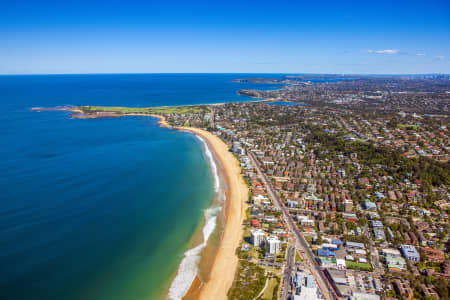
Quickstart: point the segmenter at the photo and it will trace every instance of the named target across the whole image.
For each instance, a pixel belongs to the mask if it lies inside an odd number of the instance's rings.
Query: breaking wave
[[[208,158],[212,173],[214,177],[214,187],[216,192],[219,192],[220,187],[220,183],[219,176],[216,163],[210,150],[207,144],[204,139],[196,135],[197,138],[202,142],[204,151],[206,155]]]
[[[208,239],[215,229],[216,225],[217,213],[222,209],[222,205],[217,207],[212,207],[205,210],[204,214],[205,224],[202,230],[203,234],[203,242],[199,245],[185,252],[184,257],[180,264],[177,274],[172,283],[169,289],[169,298],[173,300],[180,300],[185,296],[193,282],[197,274],[202,250],[206,247]],[[220,181],[217,166],[210,150],[206,142],[200,137],[196,135],[196,136],[202,143],[204,152],[208,159],[214,179],[214,187],[217,199],[221,202],[225,199],[225,194],[220,189]]]

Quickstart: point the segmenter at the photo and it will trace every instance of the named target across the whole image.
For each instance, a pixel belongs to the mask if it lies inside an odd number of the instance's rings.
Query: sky
[[[209,1],[187,0],[183,1],[87,0],[44,1],[34,0],[1,0],[0,5],[0,74],[134,73],[308,73],[385,74],[450,73],[450,1],[381,0],[337,1],[284,1],[247,1],[243,0]]]

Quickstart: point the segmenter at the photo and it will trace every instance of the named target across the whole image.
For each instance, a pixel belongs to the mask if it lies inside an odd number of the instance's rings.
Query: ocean
[[[210,237],[215,227],[215,218],[221,207],[211,207],[217,195],[217,180],[212,161],[203,141],[191,134],[158,127],[156,118],[134,117],[80,120],[70,118],[67,112],[31,112],[30,107],[49,107],[61,105],[94,105],[151,106],[219,103],[255,100],[237,94],[237,90],[243,88],[271,89],[273,85],[233,83],[232,79],[250,77],[276,77],[282,75],[250,74],[119,74],[115,75],[56,75],[0,76],[0,133],[2,137],[0,148],[0,187],[1,191],[0,204],[0,290],[2,299],[140,299],[165,299],[170,291],[171,298],[181,297],[205,243],[192,244],[193,234],[200,231],[204,237]]]

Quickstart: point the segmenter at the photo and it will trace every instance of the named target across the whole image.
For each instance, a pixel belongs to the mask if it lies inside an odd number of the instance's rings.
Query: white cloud
[[[385,50],[382,50],[374,51],[378,54],[395,54],[399,53],[399,50],[395,49],[389,49]]]
[[[426,54],[424,53],[417,53],[416,56],[426,56]]]
[[[386,49],[384,50],[370,50],[366,51],[369,53],[384,54],[389,54],[389,55],[393,54],[397,54],[401,51],[397,49]]]

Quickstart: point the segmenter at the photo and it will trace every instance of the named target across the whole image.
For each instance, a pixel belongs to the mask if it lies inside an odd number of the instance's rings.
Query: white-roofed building
[[[268,250],[270,254],[278,254],[280,251],[281,253],[281,243],[279,239],[277,237],[273,236],[269,236],[267,239]]]
[[[387,255],[399,257],[401,256],[401,254],[399,250],[390,248],[386,248],[381,250],[381,254],[387,256]]]
[[[307,275],[303,272],[297,272],[295,279],[295,287],[294,300],[321,300],[322,298],[316,282],[313,276],[309,274]]]
[[[306,226],[314,226],[315,223],[314,220],[309,218],[309,216],[301,215],[297,215],[297,219],[300,224]]]
[[[353,242],[347,241],[346,243],[346,247],[356,249],[365,249],[365,245],[362,243]]]
[[[336,259],[336,264],[337,268],[341,270],[346,269],[346,263],[344,259]]]
[[[357,292],[353,292],[352,295],[351,299],[356,300],[379,300],[381,299],[379,295],[367,293]]]
[[[251,230],[251,241],[254,246],[258,246],[259,247],[263,245],[265,237],[264,231],[260,229],[253,229],[255,230]]]

